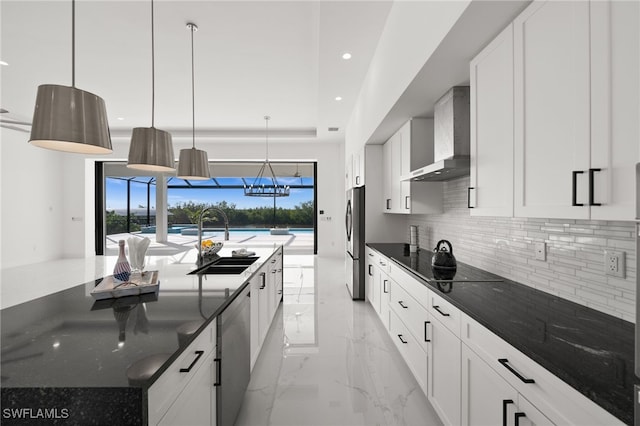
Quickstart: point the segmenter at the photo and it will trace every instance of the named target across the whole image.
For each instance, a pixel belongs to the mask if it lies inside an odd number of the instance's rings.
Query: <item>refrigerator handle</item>
[[[352,225],[352,211],[351,200],[347,200],[347,205],[345,219],[346,231],[347,237],[347,241],[351,241]]]

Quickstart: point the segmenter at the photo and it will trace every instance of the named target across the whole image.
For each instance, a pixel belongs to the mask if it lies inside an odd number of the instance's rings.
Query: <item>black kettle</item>
[[[451,280],[455,276],[457,269],[457,263],[453,251],[451,243],[446,240],[440,240],[434,249],[431,263],[433,275],[436,280]]]

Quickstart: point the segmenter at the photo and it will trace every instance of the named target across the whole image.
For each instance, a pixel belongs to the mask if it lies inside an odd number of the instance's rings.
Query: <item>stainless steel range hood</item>
[[[468,86],[457,86],[452,88],[436,102],[434,113],[434,163],[412,171],[407,175],[400,177],[404,181],[444,181],[467,175],[469,175],[470,159],[470,92]]]

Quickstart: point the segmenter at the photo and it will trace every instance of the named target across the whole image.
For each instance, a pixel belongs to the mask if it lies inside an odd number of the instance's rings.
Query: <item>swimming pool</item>
[[[229,228],[230,235],[236,235],[240,237],[250,235],[271,235],[271,228]],[[185,225],[173,225],[168,228],[168,234],[197,235],[197,226],[187,224]],[[224,233],[224,228],[203,228],[203,236],[216,236]],[[313,234],[313,228],[288,228],[290,234]],[[156,233],[156,226],[149,226],[141,228],[141,234]]]

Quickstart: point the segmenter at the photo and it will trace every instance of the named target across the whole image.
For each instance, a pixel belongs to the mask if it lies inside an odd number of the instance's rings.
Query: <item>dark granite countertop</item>
[[[431,269],[432,252],[425,250],[414,253],[406,252],[404,243],[368,243],[374,249],[414,274],[419,280],[478,322],[596,403],[627,424],[632,424],[634,412],[633,395],[633,385],[640,382],[634,375],[634,324],[470,266],[459,262],[454,282],[438,282],[434,278]]]

